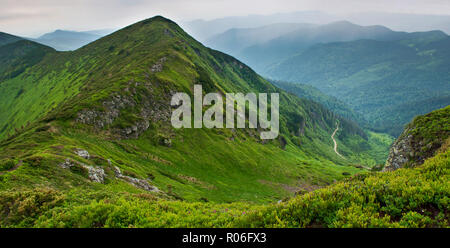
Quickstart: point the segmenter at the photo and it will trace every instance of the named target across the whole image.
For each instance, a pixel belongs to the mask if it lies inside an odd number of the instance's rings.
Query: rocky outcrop
[[[391,148],[383,171],[390,171],[398,169],[402,167],[410,161],[411,161],[414,156],[414,150],[412,142],[413,138],[411,134],[407,134],[409,130],[407,129],[402,136],[399,137],[393,144]]]
[[[88,151],[81,149],[77,149],[75,150],[75,154],[76,154],[81,157],[87,159],[91,158],[90,157],[90,155]]]
[[[102,102],[102,108],[98,109],[85,109],[78,112],[75,121],[81,123],[91,125],[99,129],[110,128],[112,132],[116,134],[121,138],[136,138],[150,127],[150,122],[170,122],[171,110],[170,99],[174,91],[163,89],[158,89],[159,93],[155,94],[153,88],[155,86],[150,83],[144,83],[129,81],[127,86],[123,92],[118,92],[114,93],[106,100]],[[120,121],[127,123],[125,126],[122,125],[111,127],[114,122],[121,118],[125,118]],[[123,115],[124,110],[130,112],[135,118],[128,120]],[[154,70],[158,71],[166,59],[162,58],[155,66]],[[146,90],[136,90],[140,87]]]
[[[59,165],[61,167],[65,169],[69,169],[77,165],[85,169],[88,173],[88,177],[91,181],[101,183],[103,183],[106,176],[106,174],[103,168],[99,167],[95,167],[86,165],[82,163],[68,159],[67,158],[64,162]]]
[[[125,181],[131,184],[136,187],[143,189],[147,191],[154,192],[160,192],[160,190],[156,187],[151,185],[145,180],[132,177],[128,176],[122,174],[121,170],[116,166],[114,168],[115,175],[116,177]]]
[[[450,133],[450,127],[448,121],[450,117],[450,107],[446,107],[432,112],[422,116],[416,117],[413,122],[408,125],[398,139],[392,145],[383,171],[390,171],[405,167],[412,167],[423,164],[426,159],[435,155],[436,151],[446,143]]]

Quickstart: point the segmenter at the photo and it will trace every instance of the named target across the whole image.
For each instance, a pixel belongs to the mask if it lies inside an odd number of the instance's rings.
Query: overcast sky
[[[79,31],[122,27],[155,15],[162,15],[177,22],[194,19],[213,19],[227,16],[257,14],[268,14],[307,10],[318,10],[333,14],[339,14],[370,11],[443,15],[448,15],[450,11],[450,0],[0,0],[0,31],[25,36],[34,37],[43,33],[58,29],[75,30]]]

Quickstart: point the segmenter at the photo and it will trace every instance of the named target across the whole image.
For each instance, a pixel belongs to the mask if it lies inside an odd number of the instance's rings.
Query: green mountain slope
[[[83,193],[87,199],[118,194],[149,194],[159,198],[229,202],[241,200],[255,202],[276,201],[297,191],[314,189],[363,170],[353,165],[363,162],[373,166],[384,158],[371,155],[371,137],[355,124],[336,115],[319,104],[288,94],[269,83],[244,64],[226,54],[206,48],[192,38],[171,21],[158,16],[132,25],[96,41],[73,52],[51,52],[25,72],[0,84],[0,110],[3,114],[0,118],[1,133],[0,160],[4,169],[1,176],[0,189],[48,188],[76,195]],[[264,143],[259,138],[259,129],[173,129],[170,124],[170,99],[174,92],[185,92],[192,96],[194,84],[202,84],[205,92],[280,92],[280,137]],[[331,136],[338,122],[340,130],[336,137],[339,143],[339,150],[347,159],[340,158],[334,151]]]
[[[22,39],[22,38],[9,34],[2,32],[0,32],[0,46],[1,46],[18,41]]]
[[[278,87],[286,91],[294,94],[301,98],[305,98],[321,104],[328,109],[341,116],[349,120],[352,120],[363,126],[367,126],[367,122],[362,115],[355,112],[346,104],[334,97],[325,94],[313,86],[299,83],[293,83],[276,80],[268,80],[272,83]]]
[[[297,196],[275,204],[257,204],[238,202],[224,204],[218,203],[187,202],[157,199],[147,195],[139,194],[115,195],[108,197],[102,194],[83,196],[65,193],[51,189],[45,189],[20,191],[14,190],[0,192],[0,226],[5,227],[123,227],[295,227],[354,227],[358,228],[377,227],[407,227],[411,228],[428,227],[449,227],[450,172],[450,139],[447,138],[435,155],[427,159],[424,164],[413,168],[404,168],[388,172],[362,173],[346,180],[309,193],[301,192]],[[449,130],[442,130],[443,125],[434,125],[435,119],[444,124],[443,116],[448,116],[449,107],[416,119],[415,124],[416,130],[425,130],[431,140],[441,138],[435,134]],[[423,135],[419,132],[412,135]]]
[[[397,41],[386,41],[364,40],[349,42],[333,43],[316,45],[299,54],[292,57],[273,67],[268,74],[273,78],[304,83],[315,86],[323,92],[332,95],[346,103],[357,112],[361,113],[371,124],[373,129],[382,132],[398,135],[402,130],[402,126],[410,121],[416,115],[423,114],[450,104],[450,71],[449,73],[450,38],[443,32],[411,33],[408,39]]]
[[[0,83],[7,79],[13,78],[17,76],[26,70],[26,68],[30,67],[40,62],[46,54],[53,52],[54,50],[45,46],[30,41],[24,40],[20,40],[15,42],[9,43],[0,47]]]

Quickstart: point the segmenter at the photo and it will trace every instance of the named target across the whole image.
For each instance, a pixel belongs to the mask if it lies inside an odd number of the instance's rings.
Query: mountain
[[[448,120],[449,116],[448,107],[416,119],[412,125],[414,131],[410,135],[416,137],[431,134],[427,139],[434,144],[436,139],[443,140],[441,134],[446,134],[447,138],[439,149],[422,163],[410,163],[412,168],[405,168],[394,171],[363,173],[312,192],[300,191],[295,196],[273,204],[263,204],[243,202],[224,203],[208,202],[192,202],[157,199],[147,194],[133,194],[104,196],[104,192],[96,195],[92,194],[93,200],[85,195],[64,194],[56,190],[47,188],[20,191],[16,190],[0,192],[0,227],[88,227],[125,228],[129,227],[164,228],[170,227],[209,228],[213,227],[234,228],[315,228],[319,227],[338,228],[418,228],[433,227],[448,228],[448,205],[450,165],[449,133]]]
[[[287,93],[271,84],[246,65],[230,56],[205,47],[187,34],[174,22],[159,16],[133,24],[72,52],[49,52],[41,61],[15,77],[0,82],[0,169],[0,191],[9,196],[11,189],[20,189],[27,195],[27,189],[49,197],[60,195],[74,204],[87,204],[94,200],[105,200],[127,195],[134,199],[142,198],[160,200],[170,200],[226,202],[274,202],[303,190],[311,191],[368,169],[360,164],[370,167],[384,162],[390,142],[373,133],[367,133],[356,124],[335,114],[319,104]],[[265,129],[195,128],[174,129],[171,124],[171,96],[180,91],[192,96],[194,84],[201,84],[204,92],[280,93],[280,135],[274,140],[260,140],[260,132]],[[30,225],[32,218],[21,221],[24,226]],[[339,156],[334,149],[334,139],[338,145]]]
[[[450,35],[450,15],[432,15],[420,14],[398,13],[376,12],[363,12],[361,13],[354,13],[343,16],[343,18],[357,24],[362,25],[381,25],[386,26],[394,30],[398,30],[410,32],[416,32],[434,30],[441,30]]]
[[[251,46],[263,44],[273,39],[286,34],[294,31],[301,28],[306,28],[310,27],[315,26],[314,24],[296,23],[277,23],[275,24],[253,28],[233,28],[226,31],[226,32],[215,35],[204,42],[205,45],[226,53],[232,55],[238,55],[244,49]]]
[[[80,32],[61,30],[57,30],[53,32],[45,34],[35,39],[29,39],[31,40],[53,48],[59,51],[66,51],[75,50],[89,43],[98,39],[104,35],[108,31],[102,31]]]
[[[267,73],[272,78],[289,81],[301,82],[305,84],[313,85],[326,94],[329,94],[348,104],[351,108],[360,113],[370,122],[373,129],[382,132],[388,132],[393,135],[399,135],[404,124],[408,123],[414,116],[426,113],[438,108],[444,107],[450,104],[450,75],[449,71],[450,37],[439,31],[409,33],[406,39],[390,41],[362,40],[347,42],[339,42],[315,45],[298,54],[287,59],[271,68]]]
[[[195,20],[182,23],[181,26],[191,35],[199,41],[203,42],[230,29],[254,28],[280,23],[305,23],[324,24],[339,20],[337,17],[320,11],[296,11],[298,12],[271,14],[273,15],[259,15],[237,16],[232,16],[209,20]]]
[[[2,32],[0,32],[0,46],[1,46],[18,41],[22,39],[22,38],[9,34]]]
[[[315,44],[324,43],[350,41],[365,39],[384,41],[397,40],[406,38],[409,33],[399,32],[395,32],[383,26],[361,26],[345,21],[339,21],[323,25],[299,24],[295,30],[279,36],[265,42],[250,45],[235,52],[237,57],[249,65],[259,73],[266,74],[269,67],[282,61],[296,54],[301,52]],[[246,44],[246,40],[250,39],[255,32],[242,32],[246,34],[241,40],[235,39],[230,40],[231,43],[226,46],[222,45],[217,46],[213,43],[207,43],[213,48],[220,49],[223,47],[230,47],[234,44]],[[221,41],[228,41],[224,36]],[[265,31],[258,28],[255,30]]]
[[[418,14],[398,13],[376,12],[357,12],[349,14],[330,14],[319,11],[299,11],[295,12],[281,13],[270,15],[231,16],[209,20],[195,20],[182,23],[182,27],[190,34],[202,42],[204,42],[216,35],[223,33],[230,29],[240,29],[255,28],[280,23],[302,23],[325,24],[342,20],[347,20],[358,25],[366,26],[381,25],[397,31],[416,32],[435,30],[441,30],[449,34],[450,32],[450,15],[432,15]]]

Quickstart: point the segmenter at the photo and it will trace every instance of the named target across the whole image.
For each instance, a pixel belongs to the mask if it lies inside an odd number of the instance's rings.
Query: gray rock
[[[89,174],[89,179],[94,182],[103,183],[106,176],[104,169],[99,167],[96,167],[84,165],[82,166],[87,169]]]
[[[80,165],[88,171],[88,176],[90,180],[94,182],[103,183],[106,176],[106,174],[103,168],[99,167],[97,167],[89,166],[79,162],[70,160],[71,159],[67,159],[62,163],[58,165],[65,169],[69,169],[76,164]]]
[[[151,185],[145,180],[132,177],[128,176],[122,174],[120,168],[119,169],[116,165],[114,168],[114,171],[117,178],[121,179],[131,184],[136,187],[143,189],[147,191],[154,192],[160,192],[160,190],[156,187]]]
[[[81,149],[77,149],[75,150],[75,154],[76,154],[81,157],[87,159],[91,158],[90,157],[90,155],[88,151]]]

